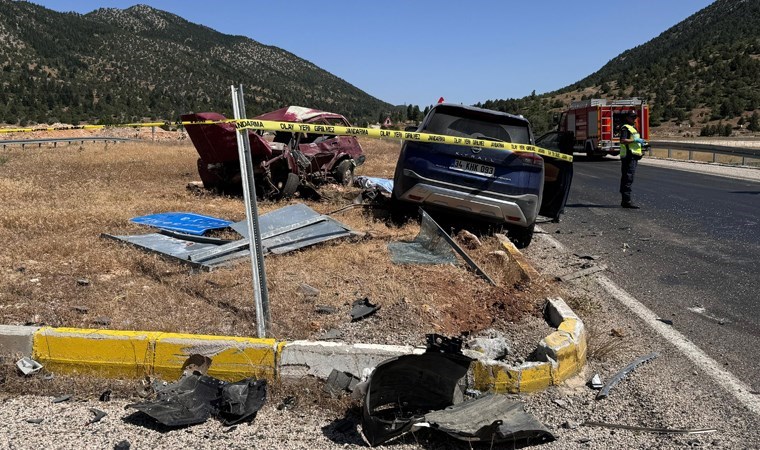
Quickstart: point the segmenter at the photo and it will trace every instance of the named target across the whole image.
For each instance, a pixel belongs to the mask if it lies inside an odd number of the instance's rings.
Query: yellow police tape
[[[529,152],[569,162],[573,161],[573,156],[531,145],[497,141],[426,133],[339,126],[247,119],[228,119],[221,121],[201,121],[197,122],[189,121],[135,123],[108,125],[87,125],[40,128],[14,128],[0,129],[0,133],[47,131],[86,129],[98,129],[122,127],[138,128],[143,127],[158,127],[168,125],[183,126],[219,124],[227,123],[232,124],[239,130],[280,131],[335,135],[358,136],[379,139],[397,139],[411,141],[433,143],[442,143],[462,146],[508,150],[514,152]]]

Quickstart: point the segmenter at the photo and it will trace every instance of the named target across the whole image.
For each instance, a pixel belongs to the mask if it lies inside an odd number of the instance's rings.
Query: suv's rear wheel
[[[532,224],[528,227],[519,227],[513,226],[508,229],[508,235],[510,239],[515,245],[518,248],[525,248],[529,246],[532,240],[534,234],[535,224]]]

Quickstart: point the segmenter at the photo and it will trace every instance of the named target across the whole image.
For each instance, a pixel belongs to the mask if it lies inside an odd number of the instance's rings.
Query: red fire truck
[[[559,131],[570,131],[574,133],[575,142],[574,147],[575,152],[584,152],[590,157],[597,157],[605,155],[618,155],[620,150],[619,136],[621,127],[625,122],[625,114],[634,109],[639,114],[635,126],[644,140],[649,140],[649,114],[648,105],[643,101],[637,98],[620,100],[592,99],[573,102],[568,110],[562,113],[558,127]]]

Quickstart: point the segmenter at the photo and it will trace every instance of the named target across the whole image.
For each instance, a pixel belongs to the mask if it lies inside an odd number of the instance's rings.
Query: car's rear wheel
[[[514,243],[517,248],[525,248],[529,246],[532,240],[534,234],[535,224],[532,224],[528,227],[517,227],[513,226],[508,229],[508,233],[510,240]]]
[[[350,186],[353,182],[354,167],[353,163],[349,160],[342,160],[336,167],[334,171],[334,176],[337,182],[345,186]]]

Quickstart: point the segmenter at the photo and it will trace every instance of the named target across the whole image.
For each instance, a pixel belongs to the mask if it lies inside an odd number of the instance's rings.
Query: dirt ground
[[[208,273],[193,273],[186,267],[99,236],[103,234],[135,234],[151,232],[149,228],[128,222],[131,217],[161,212],[188,211],[237,221],[245,218],[242,198],[187,190],[188,183],[197,180],[195,150],[187,139],[107,144],[91,144],[21,149],[15,146],[0,151],[0,240],[7,247],[0,254],[0,324],[41,325],[251,336],[256,334],[250,267],[246,262]],[[338,330],[343,341],[422,345],[426,332],[451,335],[497,328],[515,341],[516,348],[526,356],[549,330],[540,316],[544,298],[549,295],[546,286],[519,286],[517,270],[490,253],[501,248],[495,237],[484,237],[482,247],[472,250],[471,255],[499,285],[493,287],[462,265],[392,265],[387,247],[388,242],[414,239],[420,228],[415,222],[400,227],[386,223],[382,211],[357,207],[333,216],[366,236],[361,239],[334,241],[282,255],[268,255],[265,261],[272,319],[271,336],[283,340],[316,339],[329,330]],[[367,161],[356,174],[391,178],[400,143],[387,141],[363,140]],[[350,203],[360,189],[327,185],[321,201],[303,201],[316,211],[326,214]],[[366,297],[381,308],[373,317],[353,323],[349,319],[351,302]],[[259,202],[261,214],[301,200],[297,198],[287,203]],[[316,297],[303,294],[303,283],[320,290]],[[324,314],[325,305],[337,312]]]

